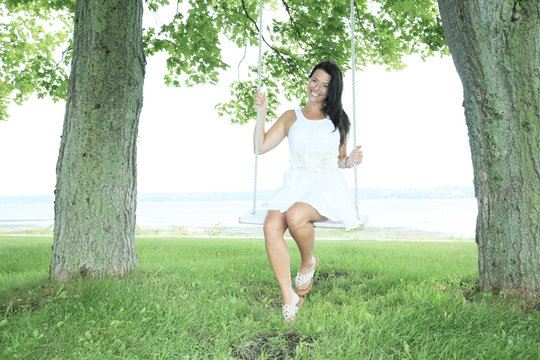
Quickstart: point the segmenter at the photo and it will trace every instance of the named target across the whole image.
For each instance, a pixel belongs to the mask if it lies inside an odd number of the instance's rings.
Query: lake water
[[[477,208],[476,199],[375,199],[375,200],[359,200],[359,209],[360,213],[369,215],[368,227],[395,227],[431,231],[438,231],[464,237],[474,237]],[[206,227],[218,224],[225,226],[238,226],[238,217],[252,208],[252,201],[179,201],[177,202],[139,202],[137,212],[137,225],[143,228],[165,228],[171,226],[185,226]],[[18,204],[0,204],[0,232],[9,230],[33,228],[44,228],[53,224],[54,212],[52,203]]]

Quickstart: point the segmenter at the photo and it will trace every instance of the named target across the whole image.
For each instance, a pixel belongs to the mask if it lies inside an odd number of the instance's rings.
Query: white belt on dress
[[[338,169],[338,159],[336,154],[331,153],[309,152],[299,151],[295,151],[290,153],[289,161],[292,168],[305,168],[315,170],[319,170]]]

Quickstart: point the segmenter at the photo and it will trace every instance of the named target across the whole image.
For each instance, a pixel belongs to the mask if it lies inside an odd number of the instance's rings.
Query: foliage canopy
[[[232,43],[240,49],[256,46],[258,38],[258,0],[192,0],[172,2],[168,0],[145,0],[146,11],[156,13],[167,11],[175,11],[169,22],[145,28],[143,32],[146,56],[165,52],[168,71],[164,82],[170,86],[190,86],[203,83],[218,83],[220,73],[231,66],[222,55],[222,48]],[[22,104],[34,92],[39,97],[49,96],[55,101],[65,98],[67,90],[67,71],[71,58],[71,31],[73,18],[74,0],[7,0],[0,8],[0,119],[6,120],[8,103]],[[277,102],[279,93],[289,100],[303,97],[305,77],[313,65],[322,59],[331,59],[340,65],[344,71],[350,69],[350,47],[349,0],[324,1],[314,0],[264,0],[265,14],[263,29],[264,44],[262,62],[263,86],[268,90],[271,102]],[[416,53],[426,57],[438,52],[448,53],[436,2],[432,0],[355,0],[356,7],[357,67],[361,68],[368,64],[382,64],[395,69],[404,68],[403,57],[408,54]],[[256,87],[257,66],[250,66],[248,79],[231,83],[231,101],[216,106],[219,115],[229,115],[234,122],[244,123],[255,117],[252,96]]]

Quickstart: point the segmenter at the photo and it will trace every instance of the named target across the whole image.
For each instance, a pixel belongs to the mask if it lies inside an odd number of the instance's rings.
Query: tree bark
[[[479,255],[479,281],[481,289],[516,294],[538,299],[540,295],[540,159],[540,117],[539,28],[540,4],[535,0],[496,0],[484,1],[438,0],[444,31],[453,60],[462,82],[464,93],[464,105],[473,162],[475,191],[478,204],[478,213],[476,233]]]
[[[57,180],[55,194],[55,214],[53,251],[50,274],[52,280],[63,281],[77,276],[90,277],[123,274],[139,266],[134,244],[136,201],[136,141],[142,101],[145,64],[142,43],[142,2],[115,0],[77,0],[75,7],[73,53],[64,124],[57,167]]]

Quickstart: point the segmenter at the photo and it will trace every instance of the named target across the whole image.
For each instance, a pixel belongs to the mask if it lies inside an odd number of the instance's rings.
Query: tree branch
[[[149,9],[154,12],[157,12],[158,8],[153,4],[151,3],[147,0],[145,0],[145,2]]]
[[[287,63],[289,63],[288,59],[286,59],[280,51],[268,43],[264,37],[262,35],[262,39],[266,45],[276,53],[281,59]],[[242,5],[244,12],[246,16],[254,25],[257,30],[258,31],[262,31],[258,26],[255,20],[250,16],[248,12],[245,4],[245,0],[242,0]]]
[[[362,22],[362,18],[360,17],[360,13],[358,5],[356,1],[357,0],[354,0],[354,4],[356,12],[356,18],[355,25],[357,22],[362,31],[362,39],[365,45],[365,41],[364,37],[367,35],[365,34],[369,34],[364,27]],[[353,31],[355,31],[354,27],[353,27]],[[369,14],[372,16],[373,16],[371,13]],[[351,24],[351,26],[354,26],[354,25]],[[358,40],[356,43],[358,44]]]
[[[302,35],[295,22],[290,11],[291,7],[289,5],[286,1],[287,0],[282,0],[282,1],[289,16],[290,21],[296,31],[297,35],[298,35],[299,39],[302,39]],[[317,49],[317,46],[312,42],[308,42],[306,38],[305,42],[308,46],[309,45],[312,50]],[[305,31],[305,26],[303,26],[303,27]]]
[[[290,12],[290,8],[288,4],[285,0],[282,0],[282,2],[284,5],[287,12],[289,16],[290,22],[291,22],[299,37],[300,38],[302,37],[300,32],[296,25],[296,24]]]
[[[240,83],[240,68],[241,64],[244,60],[246,57],[247,49],[247,45],[245,45],[244,50],[244,54],[242,58],[239,62],[237,68],[238,83],[239,81]]]

